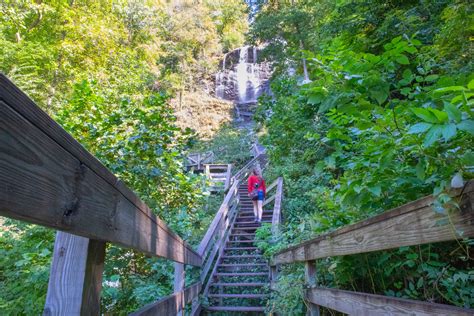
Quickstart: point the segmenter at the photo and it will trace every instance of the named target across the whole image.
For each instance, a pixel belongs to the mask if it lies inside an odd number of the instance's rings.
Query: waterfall
[[[245,46],[223,55],[222,68],[216,75],[216,84],[215,89],[216,97],[233,101],[239,104],[256,103],[258,97],[268,89],[268,81],[271,75],[271,71],[269,65],[265,63],[257,63],[258,58],[258,47]]]

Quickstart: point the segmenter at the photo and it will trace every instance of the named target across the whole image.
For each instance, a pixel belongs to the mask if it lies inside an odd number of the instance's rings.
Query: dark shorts
[[[260,201],[263,201],[264,199],[264,192],[262,191],[258,191],[258,195],[257,199]]]

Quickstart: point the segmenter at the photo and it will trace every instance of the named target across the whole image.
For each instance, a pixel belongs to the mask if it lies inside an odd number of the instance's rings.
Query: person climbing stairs
[[[263,314],[269,294],[269,267],[267,261],[255,245],[255,232],[262,225],[253,221],[254,217],[252,201],[248,196],[246,183],[239,186],[239,210],[222,255],[218,260],[216,271],[213,275],[208,297],[209,305],[206,309],[206,313],[214,315],[219,313],[225,315],[231,314],[242,315]],[[273,210],[263,211],[262,222],[271,223]]]

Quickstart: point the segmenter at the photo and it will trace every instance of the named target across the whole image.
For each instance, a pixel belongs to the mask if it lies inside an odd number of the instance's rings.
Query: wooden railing
[[[230,186],[232,174],[232,164],[204,164],[204,168],[206,177],[211,181],[211,186],[210,190],[213,192],[220,191],[227,191]]]
[[[279,177],[271,184],[267,188],[267,197],[263,204],[264,210],[267,205],[273,205],[272,226],[272,234],[275,239],[278,234],[281,221],[282,217],[281,210],[281,206],[283,195],[283,178]],[[275,189],[275,193],[271,194],[274,189]]]
[[[44,315],[98,315],[100,311],[100,297],[106,242],[133,249],[151,256],[167,258],[176,262],[201,267],[202,256],[170,229],[163,221],[153,214],[147,205],[143,202],[92,155],[4,76],[0,74],[0,215],[52,228],[58,230],[56,239]],[[198,295],[202,283],[199,282],[187,288],[178,288],[175,294],[150,305],[135,314],[165,314],[172,304],[179,309]]]
[[[451,191],[451,195],[458,204],[460,208],[453,209],[445,214],[436,213],[432,208],[435,197],[429,196],[415,201],[360,222],[340,229],[281,251],[273,256],[271,264],[274,277],[273,282],[279,265],[305,261],[306,299],[309,315],[319,315],[319,305],[352,315],[474,315],[474,310],[459,308],[447,305],[430,303],[392,297],[332,289],[317,286],[316,260],[322,258],[365,253],[402,247],[460,239],[474,236],[474,181],[470,181],[462,190]]]
[[[223,202],[220,207],[199,246],[197,252],[203,259],[203,265],[200,276],[200,281],[203,285],[203,295],[206,296],[208,294],[211,281],[211,276],[215,273],[219,259],[223,254],[224,247],[228,239],[238,211],[239,197],[238,189],[246,177],[257,164],[260,164],[262,157],[258,155],[248,163],[232,177],[232,184],[225,197]],[[193,308],[191,315],[198,315],[201,307],[198,305]]]
[[[189,154],[186,160],[186,167],[189,169],[202,170],[205,163],[206,164],[210,164],[214,162],[214,154],[211,150],[207,152],[201,153],[193,153]]]

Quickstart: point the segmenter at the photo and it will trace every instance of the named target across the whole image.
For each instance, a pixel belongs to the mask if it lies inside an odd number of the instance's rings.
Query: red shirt
[[[263,190],[263,191],[266,196],[266,188],[264,179],[260,177],[253,175],[251,175],[248,179],[248,193],[252,192],[255,188],[255,184],[258,184],[258,190]]]

